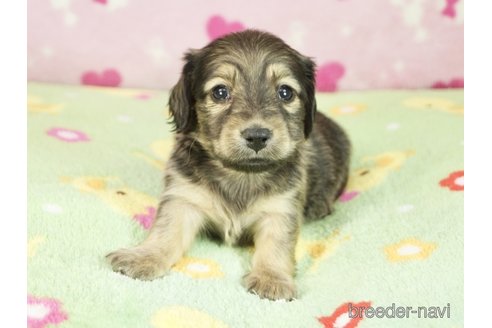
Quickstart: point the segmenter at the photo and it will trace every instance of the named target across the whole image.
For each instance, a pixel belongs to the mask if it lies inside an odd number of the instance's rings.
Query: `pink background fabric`
[[[177,82],[182,65],[182,55],[188,48],[200,48],[223,34],[248,28],[257,28],[276,34],[303,54],[314,58],[318,65],[317,88],[321,91],[402,88],[430,88],[463,87],[464,55],[463,0],[315,0],[309,1],[265,0],[231,1],[215,0],[199,1],[185,0],[173,1],[151,0],[28,0],[28,79],[33,81],[146,88],[169,89]]]

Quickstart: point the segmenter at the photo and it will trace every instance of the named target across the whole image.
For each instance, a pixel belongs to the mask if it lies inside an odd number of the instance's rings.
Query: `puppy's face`
[[[248,31],[230,35],[213,42],[203,49],[186,54],[186,61],[181,79],[172,91],[169,105],[177,131],[183,133],[192,133],[213,158],[220,160],[224,166],[240,171],[259,172],[270,169],[294,156],[296,149],[308,136],[311,131],[315,109],[314,92],[314,63],[289,47],[281,40],[269,34],[255,31]]]

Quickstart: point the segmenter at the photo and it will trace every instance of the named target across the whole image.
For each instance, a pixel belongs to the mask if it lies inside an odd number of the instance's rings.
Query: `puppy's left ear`
[[[186,133],[194,131],[197,125],[197,119],[195,109],[195,101],[192,90],[193,76],[195,61],[195,56],[196,52],[192,51],[185,54],[185,64],[182,70],[181,76],[178,82],[171,91],[169,101],[169,108],[172,121],[171,123],[174,125],[174,130],[179,133]]]
[[[305,107],[304,130],[304,134],[306,139],[308,138],[313,128],[315,115],[317,110],[316,104],[315,93],[315,65],[314,61],[307,57],[301,55],[301,60],[304,79],[303,85],[306,93]]]

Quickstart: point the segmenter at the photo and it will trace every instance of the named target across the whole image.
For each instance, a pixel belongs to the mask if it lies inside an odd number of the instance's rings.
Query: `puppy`
[[[247,30],[217,39],[202,49],[188,52],[180,79],[170,94],[169,107],[176,134],[176,143],[165,171],[165,187],[159,206],[156,219],[148,237],[138,246],[113,252],[107,255],[113,270],[137,279],[150,280],[163,276],[183,255],[200,232],[207,232],[220,237],[229,245],[251,242],[255,247],[251,270],[244,278],[245,288],[262,298],[291,300],[296,297],[294,252],[301,224],[305,220],[322,218],[331,213],[333,204],[346,185],[349,165],[350,143],[344,131],[334,122],[316,111],[315,90],[315,65],[312,60],[302,55],[271,34],[253,30]]]

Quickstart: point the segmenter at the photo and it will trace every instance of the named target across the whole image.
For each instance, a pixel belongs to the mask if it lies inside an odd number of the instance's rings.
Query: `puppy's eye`
[[[222,85],[216,85],[212,90],[212,96],[217,100],[226,100],[230,98],[229,90],[228,90],[226,86]]]
[[[279,98],[284,101],[288,101],[292,99],[294,93],[293,92],[292,88],[286,85],[281,85],[278,90],[277,93]]]

